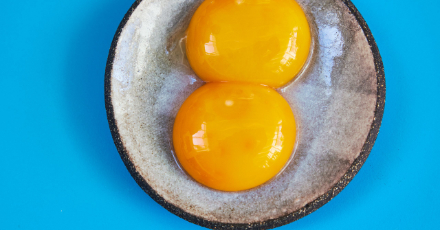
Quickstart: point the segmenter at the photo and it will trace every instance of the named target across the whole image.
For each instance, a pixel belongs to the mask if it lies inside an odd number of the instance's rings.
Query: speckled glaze
[[[297,79],[278,90],[291,106],[298,123],[298,141],[292,159],[283,172],[268,183],[248,191],[231,193],[212,190],[197,183],[180,169],[173,156],[171,135],[174,119],[181,104],[194,90],[204,84],[189,67],[185,57],[183,37],[191,16],[202,0],[146,0],[135,2],[122,21],[114,38],[106,67],[105,88],[106,107],[111,131],[118,150],[129,171],[140,186],[157,202],[173,213],[189,221],[208,228],[259,229],[273,228],[296,220],[314,211],[333,198],[348,184],[364,163],[373,145],[378,133],[385,103],[385,81],[383,67],[379,52],[370,31],[361,16],[349,0],[298,0],[308,17],[313,30],[314,48],[308,65]]]

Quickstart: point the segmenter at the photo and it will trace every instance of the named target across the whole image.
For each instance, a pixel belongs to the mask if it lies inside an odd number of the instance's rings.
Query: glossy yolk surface
[[[191,66],[198,76],[208,82],[228,81],[241,82],[247,82],[267,85],[273,87],[280,87],[294,78],[302,68],[308,56],[311,42],[310,29],[305,14],[297,3],[293,0],[206,0],[199,7],[192,18],[187,33],[187,41],[186,45],[187,55]]]
[[[242,83],[209,83],[194,91],[183,104],[178,113],[175,121],[173,133],[173,141],[177,158],[184,170],[200,183],[212,188],[225,191],[237,191],[249,189],[262,184],[278,174],[288,161],[294,148],[296,131],[295,120],[291,108],[285,99],[273,89],[265,86]]]

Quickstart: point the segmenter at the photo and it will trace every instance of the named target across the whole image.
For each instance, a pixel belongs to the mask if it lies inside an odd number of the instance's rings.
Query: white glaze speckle
[[[322,70],[322,74],[324,81],[327,86],[325,93],[329,96],[332,91],[332,87],[331,76],[334,64],[334,59],[342,55],[343,49],[343,44],[342,37],[341,33],[336,26],[323,25],[319,27],[319,43],[323,50],[320,55],[320,58],[323,64]]]
[[[365,36],[354,17],[343,3],[337,0],[302,0],[298,1],[317,28],[314,53],[308,68],[300,78],[279,90],[293,108],[298,124],[298,144],[293,159],[282,173],[275,179],[259,187],[245,192],[233,193],[222,192],[209,189],[195,182],[180,169],[173,158],[171,136],[173,122],[179,108],[188,95],[203,84],[189,67],[182,46],[183,35],[192,14],[202,0],[143,0],[132,14],[122,32],[117,45],[111,80],[111,95],[115,118],[122,141],[135,168],[155,191],[167,201],[192,214],[208,220],[230,223],[247,223],[276,218],[299,209],[325,192],[338,181],[359,154],[368,134],[373,118],[376,101],[376,78],[372,53]]]

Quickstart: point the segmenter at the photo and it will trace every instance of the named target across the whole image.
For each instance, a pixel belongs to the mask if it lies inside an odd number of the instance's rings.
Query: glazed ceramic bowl
[[[201,4],[202,0],[145,0],[135,2],[123,19],[114,37],[107,63],[105,79],[105,100],[109,123],[115,144],[127,168],[140,187],[157,202],[169,211],[186,220],[208,228],[260,229],[277,227],[296,220],[314,211],[332,199],[349,183],[364,163],[376,139],[382,118],[385,100],[385,79],[382,61],[374,39],[364,20],[351,2],[347,0],[298,0],[306,14],[313,31],[313,51],[305,68],[295,80],[277,90],[290,104],[297,120],[297,145],[286,169],[275,178],[257,188],[240,192],[224,192],[210,189],[196,182],[179,167],[175,159],[171,140],[173,123],[178,110],[186,98],[195,90],[204,84],[189,67],[185,52],[185,31],[196,8]]]

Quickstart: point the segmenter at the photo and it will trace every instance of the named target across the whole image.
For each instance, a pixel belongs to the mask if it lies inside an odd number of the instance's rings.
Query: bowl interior
[[[192,15],[202,0],[153,0],[136,2],[124,19],[115,37],[106,74],[106,100],[113,137],[124,162],[141,187],[157,201],[176,214],[205,226],[211,223],[237,224],[258,223],[293,215],[331,190],[351,168],[362,152],[377,117],[378,91],[377,61],[365,33],[366,25],[359,24],[359,17],[345,0],[298,0],[314,29],[314,52],[307,67],[301,75],[292,82],[278,90],[291,106],[297,120],[298,143],[291,161],[277,177],[261,186],[244,192],[223,192],[210,189],[195,182],[179,167],[174,158],[171,136],[174,119],[183,101],[196,89],[204,84],[189,67],[184,50],[184,34]]]

